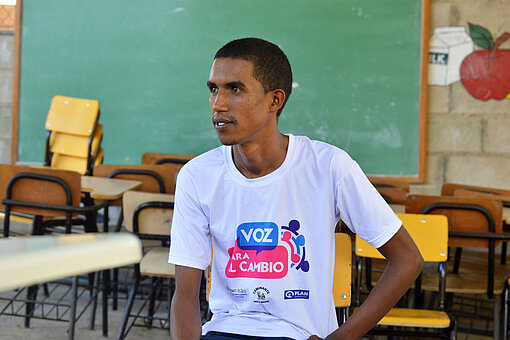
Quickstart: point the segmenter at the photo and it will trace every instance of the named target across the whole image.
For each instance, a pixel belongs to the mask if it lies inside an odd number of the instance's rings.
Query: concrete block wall
[[[0,163],[11,163],[11,138],[12,107],[13,70],[14,40],[14,36],[12,31],[0,30]]]
[[[413,185],[411,189],[412,193],[438,194],[444,181],[510,189],[510,99],[481,101],[471,96],[459,81],[448,86],[429,86],[428,123],[426,177],[424,185]],[[495,40],[505,32],[510,32],[510,0],[431,0],[431,21],[430,34],[437,27],[464,26],[468,32],[468,22],[482,26],[491,32]],[[510,50],[510,41],[506,41],[500,48]]]

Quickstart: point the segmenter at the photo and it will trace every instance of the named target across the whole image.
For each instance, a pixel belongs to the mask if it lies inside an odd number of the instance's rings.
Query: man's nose
[[[222,112],[227,111],[228,107],[227,102],[225,95],[223,91],[219,91],[216,95],[211,98],[212,102],[212,110],[218,112]]]

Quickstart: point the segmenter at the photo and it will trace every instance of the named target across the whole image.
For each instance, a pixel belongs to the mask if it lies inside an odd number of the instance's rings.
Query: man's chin
[[[227,146],[231,146],[237,144],[237,141],[233,139],[222,137],[219,136],[220,143]]]
[[[236,142],[229,140],[224,141],[220,139],[220,141],[223,145],[227,146],[231,146],[237,144]]]

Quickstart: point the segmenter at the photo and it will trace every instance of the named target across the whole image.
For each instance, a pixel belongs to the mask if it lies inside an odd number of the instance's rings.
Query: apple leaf
[[[494,46],[494,42],[493,38],[491,34],[488,30],[481,26],[469,23],[468,22],[469,28],[469,32],[474,44],[484,49],[492,50],[493,46]]]

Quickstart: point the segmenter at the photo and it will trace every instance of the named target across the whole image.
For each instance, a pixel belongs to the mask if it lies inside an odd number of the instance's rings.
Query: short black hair
[[[284,52],[276,45],[268,41],[257,38],[244,38],[231,41],[218,50],[213,59],[228,58],[241,59],[253,63],[253,77],[261,83],[266,93],[278,89],[282,89],[285,93],[286,97],[283,105],[276,115],[280,115],[292,91],[292,72],[290,64]]]

